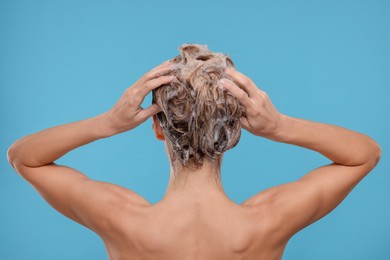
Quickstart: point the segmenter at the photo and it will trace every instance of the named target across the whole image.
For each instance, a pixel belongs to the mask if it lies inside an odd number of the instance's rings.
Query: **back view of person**
[[[281,113],[276,109],[267,93],[257,87],[251,79],[235,69],[234,63],[227,55],[210,51],[205,44],[184,44],[179,47],[180,55],[150,71],[125,92],[117,104],[103,116],[104,120],[99,121],[99,129],[106,129],[98,138],[105,138],[131,129],[151,116],[153,120],[153,128],[156,138],[164,142],[171,168],[167,190],[161,201],[152,204],[134,192],[117,185],[95,181],[75,181],[68,179],[69,187],[79,187],[61,190],[49,188],[49,184],[64,185],[59,176],[43,178],[32,172],[44,172],[43,168],[60,156],[66,151],[96,139],[91,138],[69,146],[70,141],[81,137],[73,136],[62,142],[64,149],[57,148],[57,155],[47,158],[53,151],[38,145],[39,138],[58,135],[58,142],[66,137],[66,132],[75,131],[70,126],[66,129],[53,131],[15,143],[8,153],[9,161],[18,172],[35,187],[46,200],[61,213],[96,232],[104,241],[110,259],[261,259],[272,260],[281,259],[289,239],[298,232],[331,212],[377,164],[381,156],[381,147],[369,136],[338,126],[296,118]],[[225,194],[221,180],[221,165],[224,152],[236,146],[241,136],[241,128],[257,136],[279,142],[300,146],[318,152],[333,161],[306,174],[298,180],[264,190],[240,204],[234,202]],[[125,109],[127,105],[138,111],[133,118],[142,117],[136,124],[126,124]],[[153,94],[153,106],[140,112],[139,107],[143,99],[151,90]],[[46,149],[46,154],[29,148],[34,143],[36,149]],[[77,180],[82,174],[69,169]],[[27,160],[25,155],[42,157]],[[30,162],[41,162],[35,166]]]

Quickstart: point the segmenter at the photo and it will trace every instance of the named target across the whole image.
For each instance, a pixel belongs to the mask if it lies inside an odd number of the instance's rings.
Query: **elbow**
[[[380,160],[382,155],[382,151],[381,147],[376,141],[373,149],[370,154],[371,154],[370,158],[367,163],[370,167],[370,169],[372,169],[376,167]]]
[[[17,170],[18,165],[20,162],[20,155],[18,151],[20,150],[18,147],[17,142],[16,142],[10,146],[7,151],[7,159],[10,165],[16,170]]]
[[[373,166],[376,166],[379,162],[381,158],[382,154],[382,150],[380,145],[378,144],[377,143],[377,147],[375,155],[375,165]]]
[[[15,157],[15,153],[13,145],[12,145],[8,148],[7,153],[7,159],[10,165],[14,168],[15,168],[14,165]]]
[[[21,164],[19,149],[16,144],[13,144],[8,148],[7,153],[7,159],[12,168],[18,173],[21,174],[21,166],[23,166],[23,164]]]

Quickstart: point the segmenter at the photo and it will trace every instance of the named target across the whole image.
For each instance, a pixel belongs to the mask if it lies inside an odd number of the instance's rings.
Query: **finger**
[[[144,85],[139,87],[139,93],[144,97],[151,91],[156,88],[164,84],[166,84],[172,81],[175,76],[171,75],[172,76],[161,76],[155,79],[150,80],[145,83]]]
[[[173,60],[174,59],[169,59],[165,61],[161,64],[171,64]]]
[[[169,64],[171,61],[171,59],[165,61],[161,64],[159,65],[162,65]]]
[[[157,69],[161,67],[168,66],[172,64],[173,64],[172,61],[172,59],[171,59],[164,61],[164,62],[152,69],[153,70]]]
[[[145,121],[150,117],[162,111],[162,110],[159,105],[155,103],[156,104],[153,104],[147,108],[140,111],[137,115],[137,116],[141,123]]]
[[[232,81],[228,79],[224,78],[220,80],[219,79],[219,83],[235,96],[244,107],[249,108],[250,104],[251,106],[251,101],[246,92],[238,86]]]
[[[249,129],[249,123],[246,117],[241,117],[240,120],[242,128],[247,129],[245,130]]]
[[[176,69],[176,65],[174,64],[171,64],[167,65],[159,66],[153,69],[146,73],[134,83],[133,87],[137,88],[138,87],[142,87],[147,81],[158,77],[169,73]]]
[[[157,67],[146,73],[142,78],[142,79],[145,83],[147,81],[158,77],[169,73],[173,71],[176,67],[176,65],[174,64],[168,64],[170,65],[165,65]]]
[[[225,70],[226,74],[232,78],[238,85],[248,93],[250,97],[253,97],[256,93],[258,89],[258,88],[250,78],[238,71],[234,69],[227,67]]]
[[[152,69],[152,70],[158,68],[162,66],[169,65],[171,63],[171,59],[170,59],[168,60],[167,60],[163,62],[157,66]]]
[[[159,68],[165,66],[172,64],[171,61],[172,60],[169,60],[165,61],[152,69],[150,70],[154,70]]]

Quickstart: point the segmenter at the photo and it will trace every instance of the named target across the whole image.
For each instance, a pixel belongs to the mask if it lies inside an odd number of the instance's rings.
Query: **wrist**
[[[288,131],[285,131],[289,128],[288,125],[290,122],[291,117],[288,116],[284,114],[280,114],[280,116],[278,124],[276,129],[273,133],[273,134],[267,137],[267,138],[277,142],[286,142],[287,138]]]
[[[116,134],[116,131],[111,127],[110,120],[108,112],[105,112],[95,117],[97,124],[96,131],[97,129],[97,135],[101,138],[106,138],[112,136]]]

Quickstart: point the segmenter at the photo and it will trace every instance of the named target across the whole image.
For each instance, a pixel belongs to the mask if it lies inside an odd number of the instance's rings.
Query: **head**
[[[176,76],[171,82],[153,90],[152,103],[156,103],[161,107],[162,111],[153,116],[153,128],[158,139],[164,140],[173,169],[184,167],[197,169],[202,167],[206,162],[220,169],[224,152],[236,146],[239,141],[241,134],[240,117],[245,114],[244,108],[234,96],[217,83],[220,78],[229,78],[224,71],[225,67],[235,67],[233,62],[226,54],[213,52],[205,45],[185,43],[178,48],[181,53],[171,60],[176,65],[176,69],[168,74]]]

